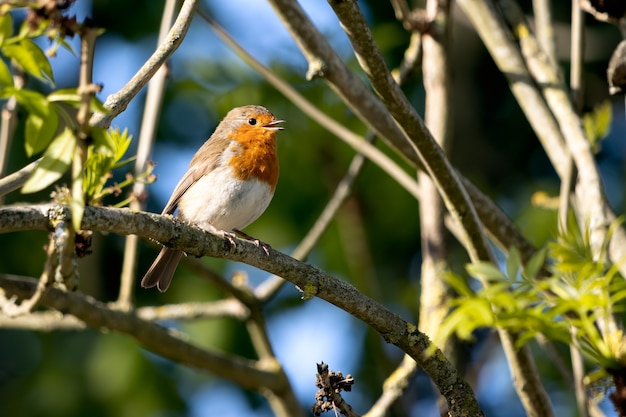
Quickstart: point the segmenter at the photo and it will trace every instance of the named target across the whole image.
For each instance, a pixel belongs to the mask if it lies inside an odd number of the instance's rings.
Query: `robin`
[[[193,157],[187,171],[179,182],[161,214],[173,214],[178,209],[177,218],[211,232],[217,232],[234,243],[233,232],[260,245],[267,251],[266,245],[240,231],[257,219],[265,210],[273,197],[279,174],[276,140],[276,133],[284,128],[279,125],[284,121],[278,119],[264,107],[257,105],[248,105],[232,109],[219,124],[214,132]],[[164,247],[142,279],[141,286],[145,288],[157,287],[160,292],[167,291],[183,251]]]

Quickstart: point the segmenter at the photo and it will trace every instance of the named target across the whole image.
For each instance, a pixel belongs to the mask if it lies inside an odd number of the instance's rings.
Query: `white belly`
[[[211,226],[217,229],[229,231],[235,229],[242,229],[254,221],[265,211],[273,196],[273,191],[267,183],[256,180],[241,181],[233,178],[229,167],[220,167],[200,179],[187,190],[181,197],[178,205],[180,218],[205,230],[211,230]]]

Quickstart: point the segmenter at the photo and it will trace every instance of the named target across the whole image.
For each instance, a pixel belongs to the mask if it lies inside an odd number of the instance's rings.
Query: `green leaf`
[[[48,95],[48,99],[53,102],[62,102],[76,108],[80,107],[81,101],[81,97],[78,93],[76,88],[68,88],[57,90]],[[107,113],[110,111],[105,108],[103,103],[95,96],[91,96],[90,101],[90,110],[93,112],[98,112]]]
[[[544,248],[535,253],[530,259],[527,263],[523,271],[523,276],[528,279],[532,279],[536,277],[543,266],[545,262],[546,253],[548,249]]]
[[[508,254],[506,265],[506,269],[508,277],[511,281],[515,281],[517,277],[518,272],[521,266],[521,256],[519,251],[516,247],[511,247]]]
[[[46,148],[57,132],[57,129],[59,124],[58,115],[51,107],[46,117],[42,117],[38,116],[33,113],[29,114],[26,120],[25,129],[25,146],[26,152],[29,157],[42,151]]]
[[[50,21],[46,19],[40,19],[37,24],[37,26],[33,27],[33,21],[26,18],[20,27],[18,34],[14,37],[20,40],[31,38],[36,38],[44,34],[49,27]]]
[[[609,134],[612,117],[612,109],[610,100],[605,100],[594,107],[593,111],[583,115],[583,125],[587,137],[596,153],[599,149],[599,142]]]
[[[488,262],[478,262],[466,266],[466,269],[470,275],[481,280],[487,281],[506,280],[506,276],[502,272],[500,269],[493,264]]]
[[[80,165],[74,165],[72,175],[72,182],[71,193],[72,197],[70,205],[72,216],[72,222],[75,230],[79,230],[80,228],[85,209],[85,193],[83,189],[83,168],[80,160],[73,162]]]
[[[62,102],[68,104],[72,104],[79,105],[81,98],[77,92],[77,88],[70,88],[60,89],[53,92],[48,95],[48,100],[52,102]]]
[[[467,283],[466,279],[461,276],[450,271],[446,271],[443,275],[444,279],[449,286],[462,297],[466,297],[468,298],[472,297],[476,294]]]
[[[0,98],[8,98],[12,96],[15,96],[19,104],[25,107],[29,113],[34,113],[38,116],[43,118],[47,116],[49,109],[48,101],[45,96],[40,93],[31,90],[17,89],[13,87],[7,87],[0,90]]]
[[[11,87],[14,85],[13,78],[11,72],[9,68],[1,58],[0,60],[0,87]]]
[[[98,153],[105,154],[110,156],[114,156],[116,152],[117,145],[112,133],[110,133],[114,131],[111,129],[108,131],[103,129],[97,128],[93,128],[91,134],[93,139],[94,149],[93,151]]]
[[[51,65],[44,52],[34,42],[29,39],[23,39],[19,43],[4,46],[3,51],[7,57],[12,58],[23,70],[32,75],[45,81],[54,82]]]
[[[108,129],[107,134],[111,136],[112,139],[115,144],[115,153],[114,158],[116,162],[120,161],[128,149],[132,141],[132,135],[128,135],[128,130],[127,127],[124,131],[120,132],[119,129]]]
[[[73,131],[67,128],[54,139],[46,151],[40,164],[31,175],[22,188],[22,193],[31,193],[39,191],[45,188],[59,179],[68,169],[71,163],[76,144],[77,139]]]
[[[13,30],[13,24],[12,17],[10,13],[5,14],[0,16],[0,48],[4,43],[5,39],[11,37]]]

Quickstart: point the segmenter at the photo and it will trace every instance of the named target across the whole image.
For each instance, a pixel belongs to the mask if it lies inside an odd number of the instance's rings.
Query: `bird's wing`
[[[191,160],[188,170],[179,182],[161,214],[173,214],[177,207],[181,197],[198,179],[214,170],[216,166],[220,163],[220,156],[230,141],[227,135],[218,128],[215,133],[204,143]]]
[[[174,190],[168,202],[164,208],[161,214],[170,214],[170,215],[174,213],[182,196],[197,179],[195,174],[195,170],[189,169],[181,179]]]

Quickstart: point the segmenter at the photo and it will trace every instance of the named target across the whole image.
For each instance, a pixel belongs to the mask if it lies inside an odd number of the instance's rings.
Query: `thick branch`
[[[587,139],[581,120],[571,102],[568,90],[560,74],[543,53],[527,25],[522,10],[512,1],[507,0],[499,2],[505,17],[514,28],[520,43],[521,49],[531,74],[539,86],[549,107],[556,119],[578,171],[578,182],[576,191],[581,217],[581,224],[588,225],[590,232],[590,243],[595,259],[599,256],[605,239],[609,223],[606,215],[604,188],[594,158],[590,143]]]
[[[316,28],[296,1],[290,0],[269,0],[277,13],[299,46],[309,62],[310,69],[319,69],[316,75],[325,79],[329,85],[355,114],[394,149],[416,167],[421,167],[421,162],[414,147],[407,140],[405,136],[378,98],[359,79],[353,75],[325,38]],[[457,173],[471,197],[480,219],[504,251],[513,246],[520,248],[524,256],[534,253],[535,250],[515,226],[507,215],[475,186],[461,175]]]
[[[209,352],[183,340],[173,332],[159,325],[141,318],[133,312],[126,312],[112,309],[108,306],[78,292],[68,293],[52,287],[43,296],[40,303],[62,313],[74,316],[91,328],[112,330],[130,335],[148,349],[164,357],[188,366],[209,371],[221,377],[231,380],[248,389],[260,389],[265,387],[275,392],[283,389],[286,383],[279,375],[270,368],[266,368],[267,364],[243,359],[217,352]],[[10,295],[26,298],[33,294],[37,285],[37,281],[23,278],[17,279],[0,274],[0,286]]]
[[[503,21],[498,15],[494,5],[490,2],[479,0],[458,0],[458,4],[471,21],[501,72],[508,80],[510,88],[535,133],[542,144],[545,151],[557,173],[562,177],[566,169],[567,159],[563,137],[557,123],[527,69],[523,58],[509,31]]]
[[[449,212],[461,224],[468,239],[470,257],[474,260],[490,260],[491,256],[481,224],[468,196],[447,159],[398,85],[394,81],[372,37],[368,24],[354,0],[330,1],[330,3],[349,37],[358,59],[374,88],[382,99],[391,115],[398,123],[406,135],[415,145],[424,168],[437,186]]]
[[[159,241],[195,256],[205,255],[243,262],[282,277],[301,288],[304,299],[317,296],[340,308],[374,328],[389,342],[397,346],[412,357],[431,378],[450,405],[451,416],[479,416],[483,415],[469,386],[438,350],[432,356],[426,356],[425,352],[431,345],[430,340],[413,325],[374,300],[362,294],[347,282],[333,277],[314,266],[300,262],[286,255],[271,249],[269,256],[252,242],[237,239],[234,247],[228,240],[185,224],[171,217],[122,209],[87,207],[84,214],[82,228],[125,235],[132,234]],[[151,323],[148,327],[137,317],[128,313],[114,312],[112,316],[105,315],[102,310],[107,308],[100,304],[82,299],[76,294],[68,294],[53,290],[47,297],[59,296],[59,304],[52,298],[44,297],[43,303],[52,307],[75,315],[92,327],[105,327],[131,334],[137,333],[138,340],[152,350],[183,363],[198,367],[207,353],[190,345],[180,345],[180,340],[168,341],[170,347],[177,346],[181,350],[164,351],[161,345],[168,334],[165,330]],[[49,228],[48,211],[68,210],[62,206],[41,205],[37,206],[9,207],[0,208],[0,232]],[[0,280],[2,285],[19,285],[11,280]],[[30,287],[21,289],[26,295]],[[219,359],[208,357],[209,362]]]

